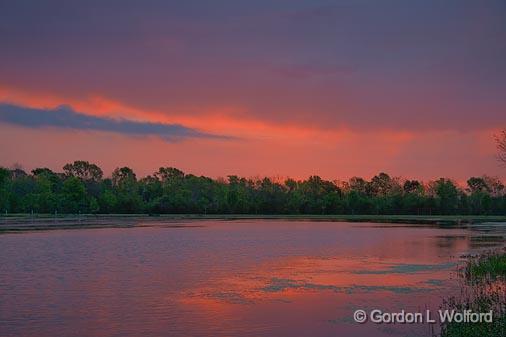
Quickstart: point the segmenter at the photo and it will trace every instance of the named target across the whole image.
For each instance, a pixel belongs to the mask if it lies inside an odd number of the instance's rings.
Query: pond
[[[375,309],[386,312],[438,310],[444,297],[457,291],[455,274],[462,255],[505,245],[506,225],[495,223],[461,226],[411,225],[314,221],[248,220],[152,221],[146,224],[140,220],[133,227],[36,231],[0,235],[0,330],[2,336],[94,336],[333,336],[428,336],[438,327],[428,323],[408,324],[355,323],[353,316],[355,310],[362,309],[368,312]]]

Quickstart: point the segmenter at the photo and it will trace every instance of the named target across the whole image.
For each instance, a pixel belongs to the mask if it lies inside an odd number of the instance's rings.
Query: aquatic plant
[[[466,310],[470,310],[477,313],[493,312],[493,322],[478,322],[474,323],[464,322],[442,322],[440,337],[472,337],[476,336],[483,337],[501,337],[506,336],[506,248],[498,251],[487,252],[476,256],[468,256],[464,266],[459,269],[459,278],[460,294],[446,299],[442,306],[442,310],[455,310],[459,312]]]

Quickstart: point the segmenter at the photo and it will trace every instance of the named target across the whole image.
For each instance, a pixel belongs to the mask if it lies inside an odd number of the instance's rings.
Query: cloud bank
[[[477,1],[463,0],[457,2],[429,0],[389,1],[300,0],[287,2],[267,0],[247,1],[217,0],[207,3],[195,0],[179,1],[118,1],[77,0],[63,7],[59,1],[31,1],[29,7],[17,1],[3,1],[0,13],[2,51],[0,55],[0,85],[40,95],[80,98],[95,94],[143,111],[152,111],[169,116],[175,111],[184,111],[185,117],[201,119],[224,107],[239,108],[227,114],[237,119],[257,120],[264,123],[332,129],[426,131],[481,131],[504,124],[504,112],[506,108],[506,2],[502,0]]]
[[[52,109],[43,109],[24,107],[6,103],[0,103],[0,122],[8,123],[25,127],[33,128],[56,127],[54,128],[81,130],[113,132],[126,135],[139,136],[157,136],[169,142],[190,138],[204,138],[229,139],[230,137],[206,133],[178,124],[169,124],[145,122],[141,122],[124,119],[114,119],[103,117],[92,116],[76,112],[69,106],[62,106]]]

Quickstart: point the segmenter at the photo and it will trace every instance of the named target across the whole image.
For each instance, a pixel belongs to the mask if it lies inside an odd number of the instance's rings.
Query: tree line
[[[116,168],[110,177],[105,177],[100,167],[86,161],[76,161],[63,166],[63,172],[54,172],[47,168],[37,168],[28,173],[20,168],[0,168],[0,210],[5,213],[94,213],[107,214],[130,213],[169,214],[183,213],[196,214],[403,214],[424,215],[447,214],[506,215],[506,191],[502,182],[497,178],[486,176],[468,178],[466,187],[459,187],[452,179],[442,178],[425,183],[417,180],[406,180],[380,173],[369,180],[355,176],[347,181],[328,181],[314,175],[305,180],[287,179],[283,181],[267,178],[249,179],[233,175],[218,179],[187,174],[174,167],[163,167],[153,174],[139,179],[130,167]]]

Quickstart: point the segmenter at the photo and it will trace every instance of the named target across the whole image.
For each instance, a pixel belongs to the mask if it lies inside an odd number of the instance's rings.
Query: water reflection
[[[388,226],[354,223],[277,221],[201,221],[185,227],[160,222],[160,226],[108,229],[53,231],[0,236],[0,330],[4,336],[315,336],[358,335],[363,336],[430,335],[430,326],[355,324],[352,319],[354,309],[417,310],[439,307],[442,297],[453,292],[455,265],[461,255],[486,246],[504,244],[504,226],[447,228],[402,225]]]

